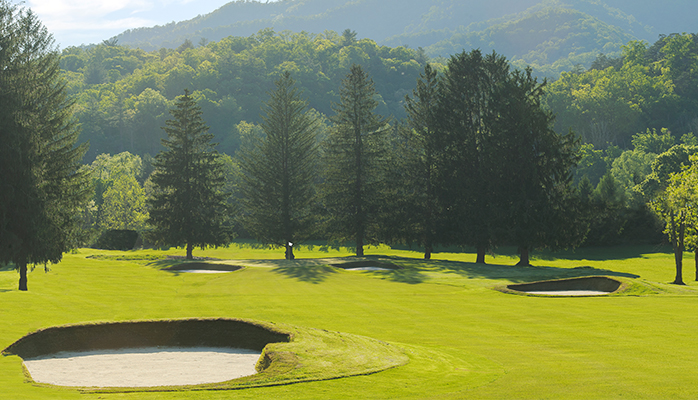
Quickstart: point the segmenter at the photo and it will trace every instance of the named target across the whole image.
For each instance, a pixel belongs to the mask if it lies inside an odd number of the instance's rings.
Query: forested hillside
[[[291,73],[314,110],[330,116],[332,103],[338,101],[337,93],[341,79],[354,63],[364,66],[376,83],[378,107],[377,111],[383,115],[404,116],[403,99],[413,89],[415,82],[428,58],[421,52],[401,47],[379,46],[370,39],[357,40],[353,32],[347,31],[342,35],[329,31],[319,35],[303,33],[277,33],[267,29],[248,37],[230,37],[202,46],[196,46],[187,41],[176,49],[163,49],[151,52],[117,45],[111,41],[88,49],[72,48],[64,50],[61,63],[69,82],[69,90],[78,103],[77,116],[82,125],[81,141],[89,141],[91,145],[86,160],[90,161],[100,154],[127,151],[140,155],[155,154],[161,149],[160,140],[164,135],[161,128],[168,116],[167,111],[176,97],[188,88],[200,105],[222,152],[233,154],[239,146],[240,136],[250,129],[249,123],[259,123],[261,103],[283,70]]]
[[[479,48],[485,50],[496,49],[520,66],[531,65],[538,76],[558,77],[560,72],[569,70],[578,64],[587,68],[599,53],[619,57],[621,46],[630,40],[637,39],[654,42],[658,35],[693,31],[693,21],[689,16],[698,13],[698,3],[682,0],[668,2],[646,1],[639,3],[623,0],[495,0],[491,1],[459,0],[285,0],[267,3],[245,0],[237,0],[211,13],[186,21],[155,27],[129,30],[116,37],[119,43],[148,50],[157,50],[162,47],[175,48],[187,39],[197,43],[202,40],[216,41],[228,36],[248,36],[270,26],[277,32],[285,31],[319,33],[329,30],[340,31],[348,28],[357,32],[359,38],[369,38],[382,45],[420,47],[431,57],[444,56],[466,49]]]

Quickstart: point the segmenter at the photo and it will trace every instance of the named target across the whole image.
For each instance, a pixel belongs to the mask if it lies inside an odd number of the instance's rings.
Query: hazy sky
[[[10,0],[16,4],[21,4],[32,9],[56,39],[56,43],[62,48],[84,44],[99,43],[131,28],[146,27],[166,24],[173,21],[177,22],[210,13],[225,4],[233,0],[24,0]]]

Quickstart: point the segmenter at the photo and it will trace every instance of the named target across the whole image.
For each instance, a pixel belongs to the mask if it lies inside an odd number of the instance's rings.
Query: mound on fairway
[[[586,277],[567,279],[544,281],[521,284],[514,284],[506,286],[507,289],[517,292],[522,292],[530,294],[560,296],[583,296],[606,295],[619,290],[622,284],[620,281],[607,277],[597,276],[592,277]]]
[[[132,360],[128,368],[135,369],[164,366],[192,357],[209,357],[200,362],[220,362],[219,367],[224,368],[232,362],[232,358],[253,356],[256,363],[252,370],[243,368],[234,376],[212,373],[198,381],[187,377],[177,380],[173,376],[184,372],[165,372],[169,377],[157,383],[128,378],[105,383],[93,380],[99,379],[100,373],[90,373],[92,381],[75,380],[68,371],[62,373],[70,379],[64,383],[39,379],[34,381],[54,385],[82,387],[82,391],[101,392],[155,391],[175,386],[180,390],[228,389],[286,384],[373,373],[405,364],[409,360],[402,349],[369,338],[291,326],[231,319],[191,319],[184,320],[145,321],[75,325],[48,328],[27,335],[4,350],[3,355],[16,355],[22,358],[33,377],[31,364],[35,361],[49,363],[63,359],[80,360],[97,355],[110,357],[118,356]],[[97,366],[106,362],[104,357],[100,361],[89,365]]]

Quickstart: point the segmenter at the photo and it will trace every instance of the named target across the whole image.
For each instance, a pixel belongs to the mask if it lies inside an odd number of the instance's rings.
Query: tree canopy
[[[149,200],[150,210],[148,222],[154,227],[149,236],[155,243],[170,246],[186,246],[187,258],[192,260],[194,247],[218,246],[228,244],[232,234],[228,220],[227,201],[229,194],[222,191],[225,181],[224,168],[219,156],[211,142],[213,135],[207,132],[208,128],[202,118],[202,111],[186,89],[184,95],[177,98],[176,107],[171,110],[172,117],[163,129],[167,132],[169,138],[162,142],[168,150],[158,153],[155,159],[155,170],[151,178],[154,186],[154,193]]]
[[[19,290],[27,290],[27,264],[58,263],[64,252],[78,245],[80,213],[90,194],[91,189],[86,170],[79,164],[87,146],[75,146],[79,131],[77,122],[73,115],[73,102],[68,98],[64,80],[59,69],[59,54],[53,44],[53,38],[33,13],[0,0],[0,139],[3,143],[0,150],[0,263],[15,263],[20,273]]]

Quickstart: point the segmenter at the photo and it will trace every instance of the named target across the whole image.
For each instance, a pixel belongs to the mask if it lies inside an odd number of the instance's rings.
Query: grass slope
[[[283,253],[245,246],[199,252],[195,255],[228,259],[265,261],[245,261],[247,268],[228,274],[182,274],[162,270],[178,262],[160,257],[183,252],[107,252],[88,250],[69,255],[47,275],[38,269],[29,276],[29,293],[15,291],[17,276],[14,271],[0,270],[0,349],[38,328],[87,322],[185,318],[243,318],[374,338],[405,350],[409,364],[369,375],[242,390],[93,394],[26,384],[19,357],[0,357],[0,384],[3,394],[15,399],[269,399],[282,398],[305,399],[415,399],[588,398],[691,399],[698,397],[694,374],[698,364],[698,351],[693,344],[698,330],[698,284],[681,287],[666,284],[673,278],[672,255],[655,249],[628,247],[540,255],[533,268],[512,267],[516,259],[509,254],[487,259],[490,265],[473,265],[474,254],[440,253],[430,262],[419,260],[416,252],[374,247],[368,253],[404,268],[395,271],[357,272],[330,267],[322,261],[283,262]],[[629,290],[620,295],[584,298],[553,298],[510,295],[491,289],[498,285],[586,275],[613,276],[630,283]],[[346,249],[333,250],[298,248],[299,258],[334,258],[348,255]],[[323,374],[323,368],[309,375]],[[103,259],[86,258],[96,254]]]

